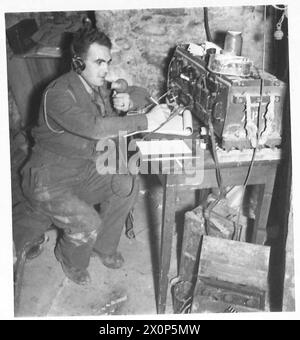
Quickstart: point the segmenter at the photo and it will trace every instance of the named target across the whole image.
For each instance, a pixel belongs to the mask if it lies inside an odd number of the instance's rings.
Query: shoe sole
[[[97,256],[101,261],[103,265],[107,267],[107,268],[114,269],[120,269],[123,265],[125,261],[122,257],[121,263],[120,265],[116,265],[118,266],[108,263],[106,263],[105,260],[102,255],[95,251],[93,251],[93,257]]]
[[[49,237],[44,235],[43,235],[40,240],[29,249],[26,255],[26,260],[30,260],[29,261],[34,259],[41,255],[42,251],[43,252],[45,244],[49,241]],[[32,250],[33,249],[35,250]]]
[[[54,252],[57,260],[61,265],[63,271],[66,277],[73,282],[79,285],[83,285],[81,286],[87,285],[91,283],[91,278],[89,277],[90,278],[86,281],[78,281],[71,277],[67,269],[67,268],[63,262],[63,261],[60,257],[57,252]]]

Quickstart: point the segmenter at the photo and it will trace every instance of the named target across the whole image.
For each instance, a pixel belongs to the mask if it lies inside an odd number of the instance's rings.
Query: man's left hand
[[[130,110],[133,106],[133,104],[128,93],[117,93],[117,94],[113,96],[112,101],[113,99],[113,107],[117,110],[124,112],[126,112]]]

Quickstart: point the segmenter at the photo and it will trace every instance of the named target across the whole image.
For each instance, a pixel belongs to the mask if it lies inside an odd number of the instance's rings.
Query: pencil
[[[151,96],[149,97],[152,102],[157,105],[159,105],[158,101],[157,101],[152,97]]]

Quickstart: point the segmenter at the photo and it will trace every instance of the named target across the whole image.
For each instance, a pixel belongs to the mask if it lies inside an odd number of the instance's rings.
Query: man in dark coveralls
[[[137,182],[130,175],[114,174],[100,175],[96,168],[97,151],[95,149],[98,140],[117,137],[120,130],[130,132],[156,128],[168,118],[170,112],[166,105],[157,106],[145,115],[118,116],[117,112],[125,112],[138,109],[149,103],[147,90],[136,87],[128,87],[126,93],[119,93],[112,97],[112,107],[110,103],[111,94],[107,87],[106,78],[111,60],[111,41],[105,34],[94,29],[85,27],[75,33],[72,45],[73,58],[72,63],[73,69],[51,83],[45,91],[41,107],[38,125],[32,132],[35,142],[30,159],[22,170],[22,188],[27,201],[16,208],[13,215],[13,228],[14,242],[18,256],[26,245],[36,243],[51,225],[58,227],[60,232],[54,254],[61,264],[65,275],[77,284],[86,284],[91,281],[87,270],[92,252],[99,256],[103,264],[111,268],[120,268],[125,260],[117,249],[125,221],[137,198],[138,188]],[[100,214],[93,207],[100,203]]]

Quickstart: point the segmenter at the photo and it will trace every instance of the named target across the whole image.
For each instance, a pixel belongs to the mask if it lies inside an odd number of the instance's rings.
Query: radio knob
[[[214,107],[213,114],[214,119],[218,121],[224,121],[223,110],[222,106],[222,102],[217,102]]]

